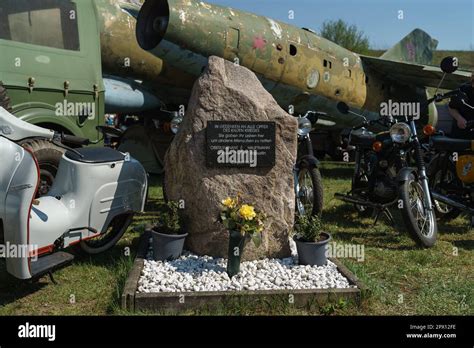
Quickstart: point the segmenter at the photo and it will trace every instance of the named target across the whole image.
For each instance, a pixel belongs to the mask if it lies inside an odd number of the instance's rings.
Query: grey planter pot
[[[325,240],[320,242],[312,243],[303,242],[298,240],[295,235],[294,240],[296,243],[298,255],[299,263],[300,265],[321,266],[325,266],[327,263],[327,254],[328,244],[332,238],[330,234],[325,232],[320,233],[329,237]]]
[[[173,235],[165,234],[159,232],[155,230],[152,230],[152,245],[154,257],[154,261],[170,261],[179,258],[181,255],[183,250],[185,239],[188,235],[188,234]]]

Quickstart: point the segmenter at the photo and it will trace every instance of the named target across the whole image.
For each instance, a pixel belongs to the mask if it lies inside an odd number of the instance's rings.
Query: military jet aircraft
[[[357,118],[339,113],[335,106],[340,100],[360,110],[370,118],[378,118],[381,104],[390,100],[394,102],[421,102],[428,98],[427,87],[439,87],[452,90],[468,80],[469,73],[460,71],[447,77],[439,84],[442,74],[440,68],[429,66],[438,43],[422,30],[417,28],[379,58],[356,54],[319,36],[312,30],[299,28],[265,17],[226,7],[206,3],[202,1],[174,0],[146,0],[139,13],[137,25],[137,40],[141,47],[157,56],[167,64],[196,77],[203,71],[209,56],[215,55],[237,63],[250,69],[256,73],[263,85],[283,108],[302,114],[310,110],[326,112],[328,117],[320,119],[319,125],[328,129],[343,129],[361,121]],[[424,122],[437,123],[437,110],[433,106],[429,111],[429,121],[426,116]]]

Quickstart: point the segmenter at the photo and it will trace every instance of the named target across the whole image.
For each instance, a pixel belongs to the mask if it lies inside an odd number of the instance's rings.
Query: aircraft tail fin
[[[432,63],[433,53],[436,49],[438,45],[438,41],[434,39],[427,33],[420,29],[415,29],[398,43],[383,54],[380,58],[388,60],[425,65],[429,65]]]

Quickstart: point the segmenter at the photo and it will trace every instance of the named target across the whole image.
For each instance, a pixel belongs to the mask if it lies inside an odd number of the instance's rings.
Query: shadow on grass
[[[45,278],[35,282],[29,281],[20,280],[7,273],[6,267],[6,263],[3,258],[0,262],[0,307],[9,304],[29,295],[34,293],[39,290],[48,285],[50,279]]]
[[[327,165],[322,165],[320,170],[323,178],[340,179],[351,179],[353,175],[354,171],[354,170],[353,166],[341,166],[335,167]]]
[[[467,234],[472,230],[469,225],[467,219],[466,221],[462,221],[458,224],[455,225],[449,222],[438,221],[438,230],[441,234],[448,235],[462,235]]]
[[[474,241],[472,240],[458,240],[452,242],[456,247],[469,251],[470,251],[474,250]]]
[[[374,218],[370,215],[362,217],[357,217],[357,214],[353,206],[349,204],[341,204],[324,213],[323,217],[325,224],[335,226],[344,229],[348,231],[338,231],[333,233],[336,238],[346,242],[353,242],[354,239],[363,238],[365,246],[378,247],[393,250],[414,250],[418,249],[416,245],[407,245],[401,244],[400,236],[406,234],[403,223],[397,213],[392,211],[395,222],[394,227],[386,224],[391,224],[386,217],[381,216],[377,225],[374,225]]]

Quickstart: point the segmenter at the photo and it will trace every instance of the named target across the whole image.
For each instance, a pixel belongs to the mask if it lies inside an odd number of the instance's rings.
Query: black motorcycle
[[[336,195],[341,199],[360,207],[373,207],[377,212],[377,218],[382,211],[392,220],[388,208],[395,203],[400,210],[406,227],[413,239],[419,244],[428,248],[435,244],[438,230],[433,198],[431,194],[425,162],[426,153],[418,135],[415,115],[404,115],[387,121],[392,124],[388,133],[375,134],[365,130],[364,134],[353,136],[359,154],[357,159],[352,191],[346,195]],[[420,104],[420,110],[425,110],[431,103],[449,99],[458,92],[454,91],[443,94],[435,93],[435,96]],[[441,68],[444,73],[442,81],[446,74],[453,73],[457,68],[457,59],[453,57],[446,57],[441,64]],[[340,112],[349,113],[349,107],[341,102],[338,107]],[[433,127],[429,125],[423,128],[423,132],[428,136],[433,134]]]
[[[296,211],[299,216],[310,215],[321,215],[323,208],[323,189],[321,176],[319,168],[319,162],[314,154],[310,133],[317,122],[318,117],[326,114],[311,111],[298,118],[298,157],[297,162],[294,168],[294,180],[296,200]]]
[[[471,226],[474,227],[474,140],[466,139],[456,139],[447,137],[442,134],[438,133],[430,138],[430,148],[437,153],[433,158],[428,167],[428,172],[437,215],[440,219],[449,220],[456,218],[463,212],[471,216]],[[471,131],[472,135],[472,139],[474,139],[474,122],[472,121],[467,123],[467,129]]]
[[[347,195],[338,194],[337,198],[347,202],[355,204],[359,211],[369,208],[373,208],[376,215],[376,223],[382,212],[394,223],[389,208],[395,204],[401,212],[405,226],[414,240],[419,244],[425,247],[430,247],[435,244],[437,237],[437,223],[429,188],[428,178],[426,174],[425,162],[423,157],[424,153],[419,138],[414,115],[407,115],[382,121],[391,126],[389,131],[375,134],[363,128],[361,133],[351,133],[351,144],[356,147],[356,166],[352,189]],[[349,112],[348,106],[340,103],[339,108],[341,112]],[[438,96],[425,102],[424,107],[441,98]]]
[[[348,135],[347,142],[347,150],[354,150],[354,156],[355,168],[352,180],[351,191],[347,194],[336,194],[336,197],[346,202],[354,204],[354,206],[359,213],[373,213],[375,218],[375,224],[383,213],[392,221],[392,216],[388,208],[397,202],[397,183],[396,179],[398,172],[403,165],[400,161],[399,157],[394,155],[395,149],[392,144],[390,133],[387,131],[376,134],[368,129],[378,125],[384,128],[389,127],[396,122],[390,118],[383,118],[379,120],[368,121],[364,116],[355,114],[363,119],[361,124],[352,128]],[[352,113],[349,108],[345,103],[339,103],[338,106],[339,111],[344,114]]]

